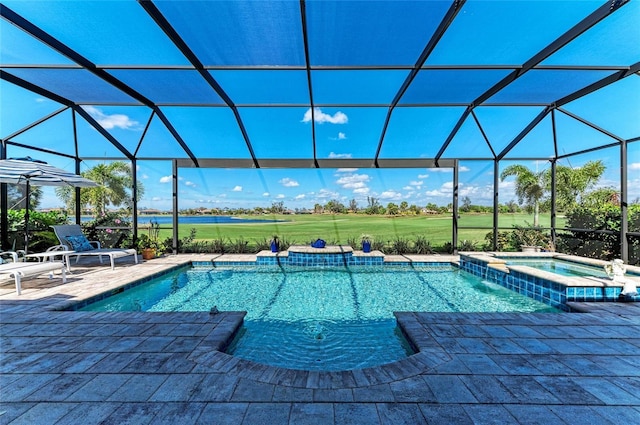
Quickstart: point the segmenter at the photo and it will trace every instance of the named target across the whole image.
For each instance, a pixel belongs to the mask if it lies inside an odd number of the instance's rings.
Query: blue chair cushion
[[[81,252],[93,250],[96,248],[92,245],[90,243],[84,235],[75,235],[73,236],[67,236],[66,239],[69,243],[71,247],[71,249],[77,252]]]

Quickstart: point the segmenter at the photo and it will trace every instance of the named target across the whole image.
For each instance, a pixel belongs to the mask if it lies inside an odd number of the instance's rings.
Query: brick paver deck
[[[73,265],[68,284],[45,278],[25,280],[22,295],[18,297],[10,281],[0,286],[0,424],[125,424],[356,424],[579,423],[602,424],[640,423],[640,306],[633,304],[582,305],[590,313],[554,314],[484,313],[397,313],[398,323],[421,352],[404,360],[379,367],[343,372],[313,372],[282,369],[242,360],[218,351],[242,320],[243,313],[105,313],[56,311],[52,310],[192,259],[211,260],[212,255],[164,257],[136,265],[121,259],[114,270],[93,264]]]

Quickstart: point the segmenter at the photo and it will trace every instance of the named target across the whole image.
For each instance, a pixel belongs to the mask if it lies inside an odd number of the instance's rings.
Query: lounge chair
[[[24,251],[2,251],[4,252],[0,252],[0,264],[11,263],[9,262],[17,263],[19,260],[19,256],[21,252],[23,257],[24,255]]]
[[[21,282],[22,278],[34,276],[47,272],[49,272],[49,277],[53,279],[53,271],[59,270],[61,271],[63,283],[66,283],[66,272],[65,263],[56,261],[40,262],[24,262],[18,261],[18,255],[15,253],[10,253],[14,261],[0,264],[0,277],[5,278],[3,277],[14,278],[17,295],[21,295]],[[0,254],[8,254],[6,251]]]
[[[103,255],[110,257],[111,269],[115,269],[114,259],[133,255],[136,265],[138,262],[137,250],[133,249],[101,248],[100,241],[88,241],[84,235],[79,225],[57,225],[52,226],[60,244],[64,245],[69,251],[75,251],[68,256],[76,256],[76,264],[81,256],[98,256],[101,264]]]

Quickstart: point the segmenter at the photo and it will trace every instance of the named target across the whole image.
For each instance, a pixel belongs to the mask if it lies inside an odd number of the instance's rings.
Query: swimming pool
[[[351,267],[318,267],[238,266],[196,267],[171,273],[117,295],[86,306],[82,310],[99,311],[209,311],[214,305],[220,310],[247,310],[244,325],[228,351],[236,356],[271,365],[303,370],[347,370],[389,363],[411,355],[412,351],[399,330],[393,315],[393,311],[486,312],[558,312],[551,307],[476,277],[449,265]]]

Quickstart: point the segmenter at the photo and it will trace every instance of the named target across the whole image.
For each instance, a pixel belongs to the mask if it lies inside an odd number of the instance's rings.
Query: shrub
[[[133,245],[130,219],[122,217],[119,213],[108,212],[101,215],[93,220],[82,225],[83,231],[89,240],[98,240],[103,248],[109,248],[132,247]]]
[[[431,246],[430,242],[425,236],[417,235],[414,244],[414,250],[416,254],[432,254],[435,252]]]
[[[246,241],[242,238],[238,239],[235,239],[237,240],[230,242],[230,243],[227,248],[228,248],[229,252],[236,253],[240,254],[249,252],[248,246],[248,242]]]
[[[497,235],[497,245],[496,247],[498,251],[513,251],[517,249],[513,244],[513,240],[511,236],[511,232],[499,231]],[[485,237],[485,250],[489,251],[493,250],[493,231],[487,233]]]
[[[210,251],[206,251],[204,252],[218,253],[222,254],[231,252],[233,252],[228,249],[228,246],[225,241],[224,238],[216,239],[210,241]]]
[[[410,249],[410,245],[408,239],[402,238],[403,237],[398,237],[392,241],[391,242],[391,246],[390,250],[392,254],[395,254],[400,255],[409,253]]]
[[[559,252],[608,260],[620,257],[620,238],[621,218],[619,206],[608,203],[600,205],[579,206],[567,213],[567,228],[592,230],[587,232],[573,231],[569,230],[558,237],[557,246]],[[635,204],[628,207],[629,219],[629,229],[637,232],[640,213],[640,204]],[[635,244],[630,244],[630,263],[633,264],[639,261],[637,257],[633,257]],[[598,232],[600,231],[610,231],[614,233]]]
[[[355,250],[361,249],[361,239],[356,237],[351,237],[347,238],[347,245],[348,245]]]
[[[459,245],[458,249],[460,250],[458,251],[478,251],[477,242],[470,240],[463,240]]]
[[[445,253],[452,254],[453,252],[453,244],[450,242],[445,242],[442,247],[442,252],[447,252]]]
[[[59,243],[57,238],[51,228],[52,225],[67,224],[68,220],[66,213],[57,211],[47,212],[29,211],[29,250],[37,252],[46,250],[48,248]],[[13,241],[15,244],[15,249],[22,249],[23,247],[25,224],[24,222],[25,210],[7,210],[9,234],[13,234]]]
[[[376,240],[374,239],[372,243],[372,250],[375,250],[383,252],[385,251],[385,242],[380,240]]]
[[[534,246],[547,247],[550,243],[550,236],[542,230],[541,226],[524,226],[514,225],[514,230],[510,233],[511,239],[511,245],[517,249],[521,249],[524,246]]]
[[[270,248],[270,243],[271,239],[263,238],[255,241],[255,251],[256,253],[264,250],[270,251],[271,247]]]

